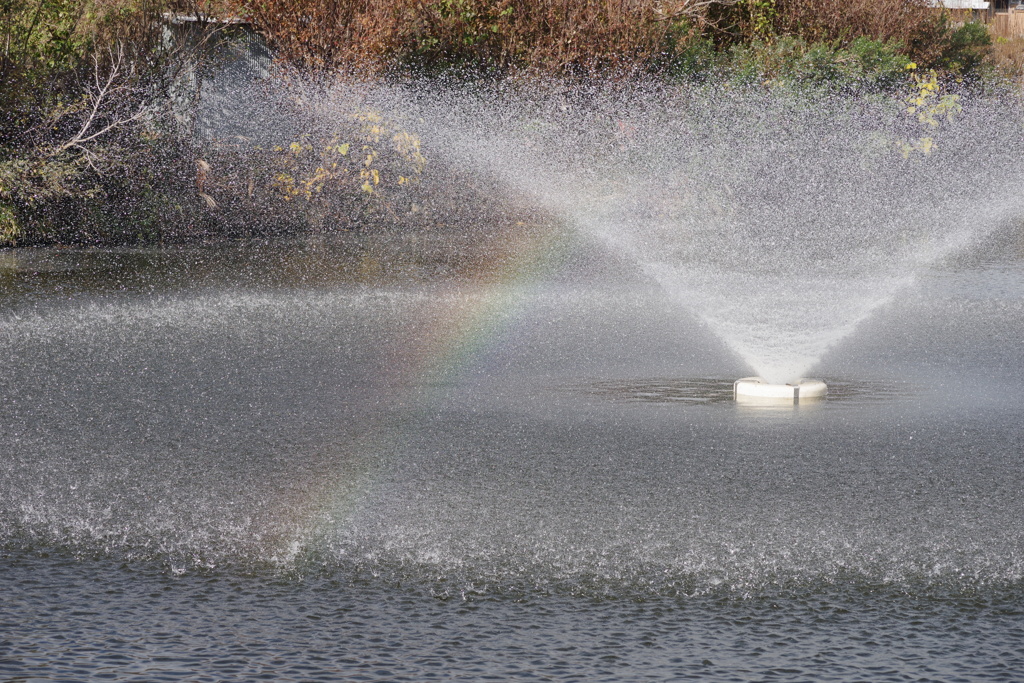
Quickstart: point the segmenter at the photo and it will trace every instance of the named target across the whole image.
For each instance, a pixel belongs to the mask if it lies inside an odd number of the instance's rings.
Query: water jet
[[[1019,211],[1017,198],[983,190],[965,199],[956,189],[966,168],[976,175],[979,188],[1001,174],[1017,178],[1016,160],[995,171],[988,153],[964,142],[964,130],[1000,131],[1005,125],[991,102],[976,101],[940,129],[923,131],[902,107],[862,98],[839,98],[783,91],[730,90],[727,98],[716,91],[637,87],[634,91],[593,96],[565,109],[558,93],[417,92],[414,127],[453,168],[469,169],[498,194],[538,210],[633,268],[635,276],[656,286],[683,317],[694,317],[749,369],[732,375],[756,375],[775,385],[808,375],[844,346],[862,323],[907,295],[932,267],[978,243]],[[934,151],[903,156],[899,144],[925,134],[934,137]],[[765,262],[801,264],[799,268],[765,269]]]

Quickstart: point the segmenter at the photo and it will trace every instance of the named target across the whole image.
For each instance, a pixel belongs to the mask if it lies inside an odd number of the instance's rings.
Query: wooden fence
[[[948,9],[943,7],[941,11],[947,13],[954,25],[970,22],[980,22],[986,24],[992,37],[1009,39],[1016,38],[1024,38],[1024,9],[1016,10],[1011,9],[999,11],[992,9],[985,10],[965,9]],[[1017,6],[1016,0],[1011,0],[1011,6]]]
[[[995,38],[1017,38],[1024,37],[1024,11],[1011,11],[1007,13],[992,13],[986,17],[990,34]]]

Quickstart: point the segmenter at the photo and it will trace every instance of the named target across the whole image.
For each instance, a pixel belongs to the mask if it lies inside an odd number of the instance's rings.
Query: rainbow
[[[295,524],[289,548],[282,553],[284,567],[291,565],[306,552],[330,546],[337,532],[355,517],[374,491],[386,464],[402,447],[405,425],[396,423],[393,408],[405,408],[414,416],[437,408],[460,383],[460,379],[476,365],[481,358],[513,330],[544,283],[545,277],[557,269],[569,247],[570,237],[564,230],[549,228],[523,229],[487,245],[489,256],[473,275],[432,296],[427,309],[418,315],[412,343],[401,345],[390,360],[391,374],[385,378],[381,404],[387,408],[348,444],[345,455],[355,464],[351,473],[342,480],[324,481],[307,491],[306,500],[296,506],[302,518]]]
[[[453,386],[464,372],[514,328],[543,284],[544,277],[556,269],[568,247],[568,237],[560,231],[539,228],[534,231],[523,231],[493,248],[489,260],[468,285],[462,285],[448,297],[438,297],[428,315],[435,323],[419,344],[408,347],[407,367],[420,386],[435,388],[442,394],[444,388]],[[431,402],[442,397],[438,393],[430,392],[427,397]]]

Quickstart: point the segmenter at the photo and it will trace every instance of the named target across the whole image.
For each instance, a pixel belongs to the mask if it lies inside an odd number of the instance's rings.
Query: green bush
[[[12,207],[4,203],[0,202],[0,246],[16,243],[22,231],[17,215]]]
[[[856,39],[846,47],[839,47],[833,43],[809,43],[798,37],[784,36],[770,42],[760,41],[732,46],[729,55],[728,69],[733,79],[743,82],[771,81],[836,89],[883,90],[899,86],[906,81],[905,69],[910,60],[906,55],[902,54],[898,43],[875,41],[864,37]]]
[[[988,56],[992,43],[991,37],[986,26],[975,22],[968,22],[952,30],[949,34],[947,44],[940,57],[940,66],[957,74],[969,74],[978,70]]]
[[[909,57],[902,52],[902,45],[895,41],[882,42],[864,37],[856,38],[844,51],[853,58],[849,62],[858,75],[867,76],[879,84],[892,85],[903,82],[906,68],[911,61]]]
[[[693,79],[703,78],[720,66],[722,59],[712,38],[702,33],[690,21],[684,20],[668,21],[659,51],[650,64],[653,71],[671,76]]]

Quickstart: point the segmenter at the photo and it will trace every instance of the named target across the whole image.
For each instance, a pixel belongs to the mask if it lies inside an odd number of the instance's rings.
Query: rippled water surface
[[[156,251],[21,251],[0,257],[0,678],[7,680],[683,680],[1018,680],[1024,668],[1024,348],[1024,267],[1006,246],[937,267],[829,352],[815,372],[833,388],[826,401],[792,407],[748,407],[729,401],[731,381],[750,372],[716,337],[655,287],[612,263],[506,284],[478,277],[463,246],[354,239],[339,244],[305,243]]]

